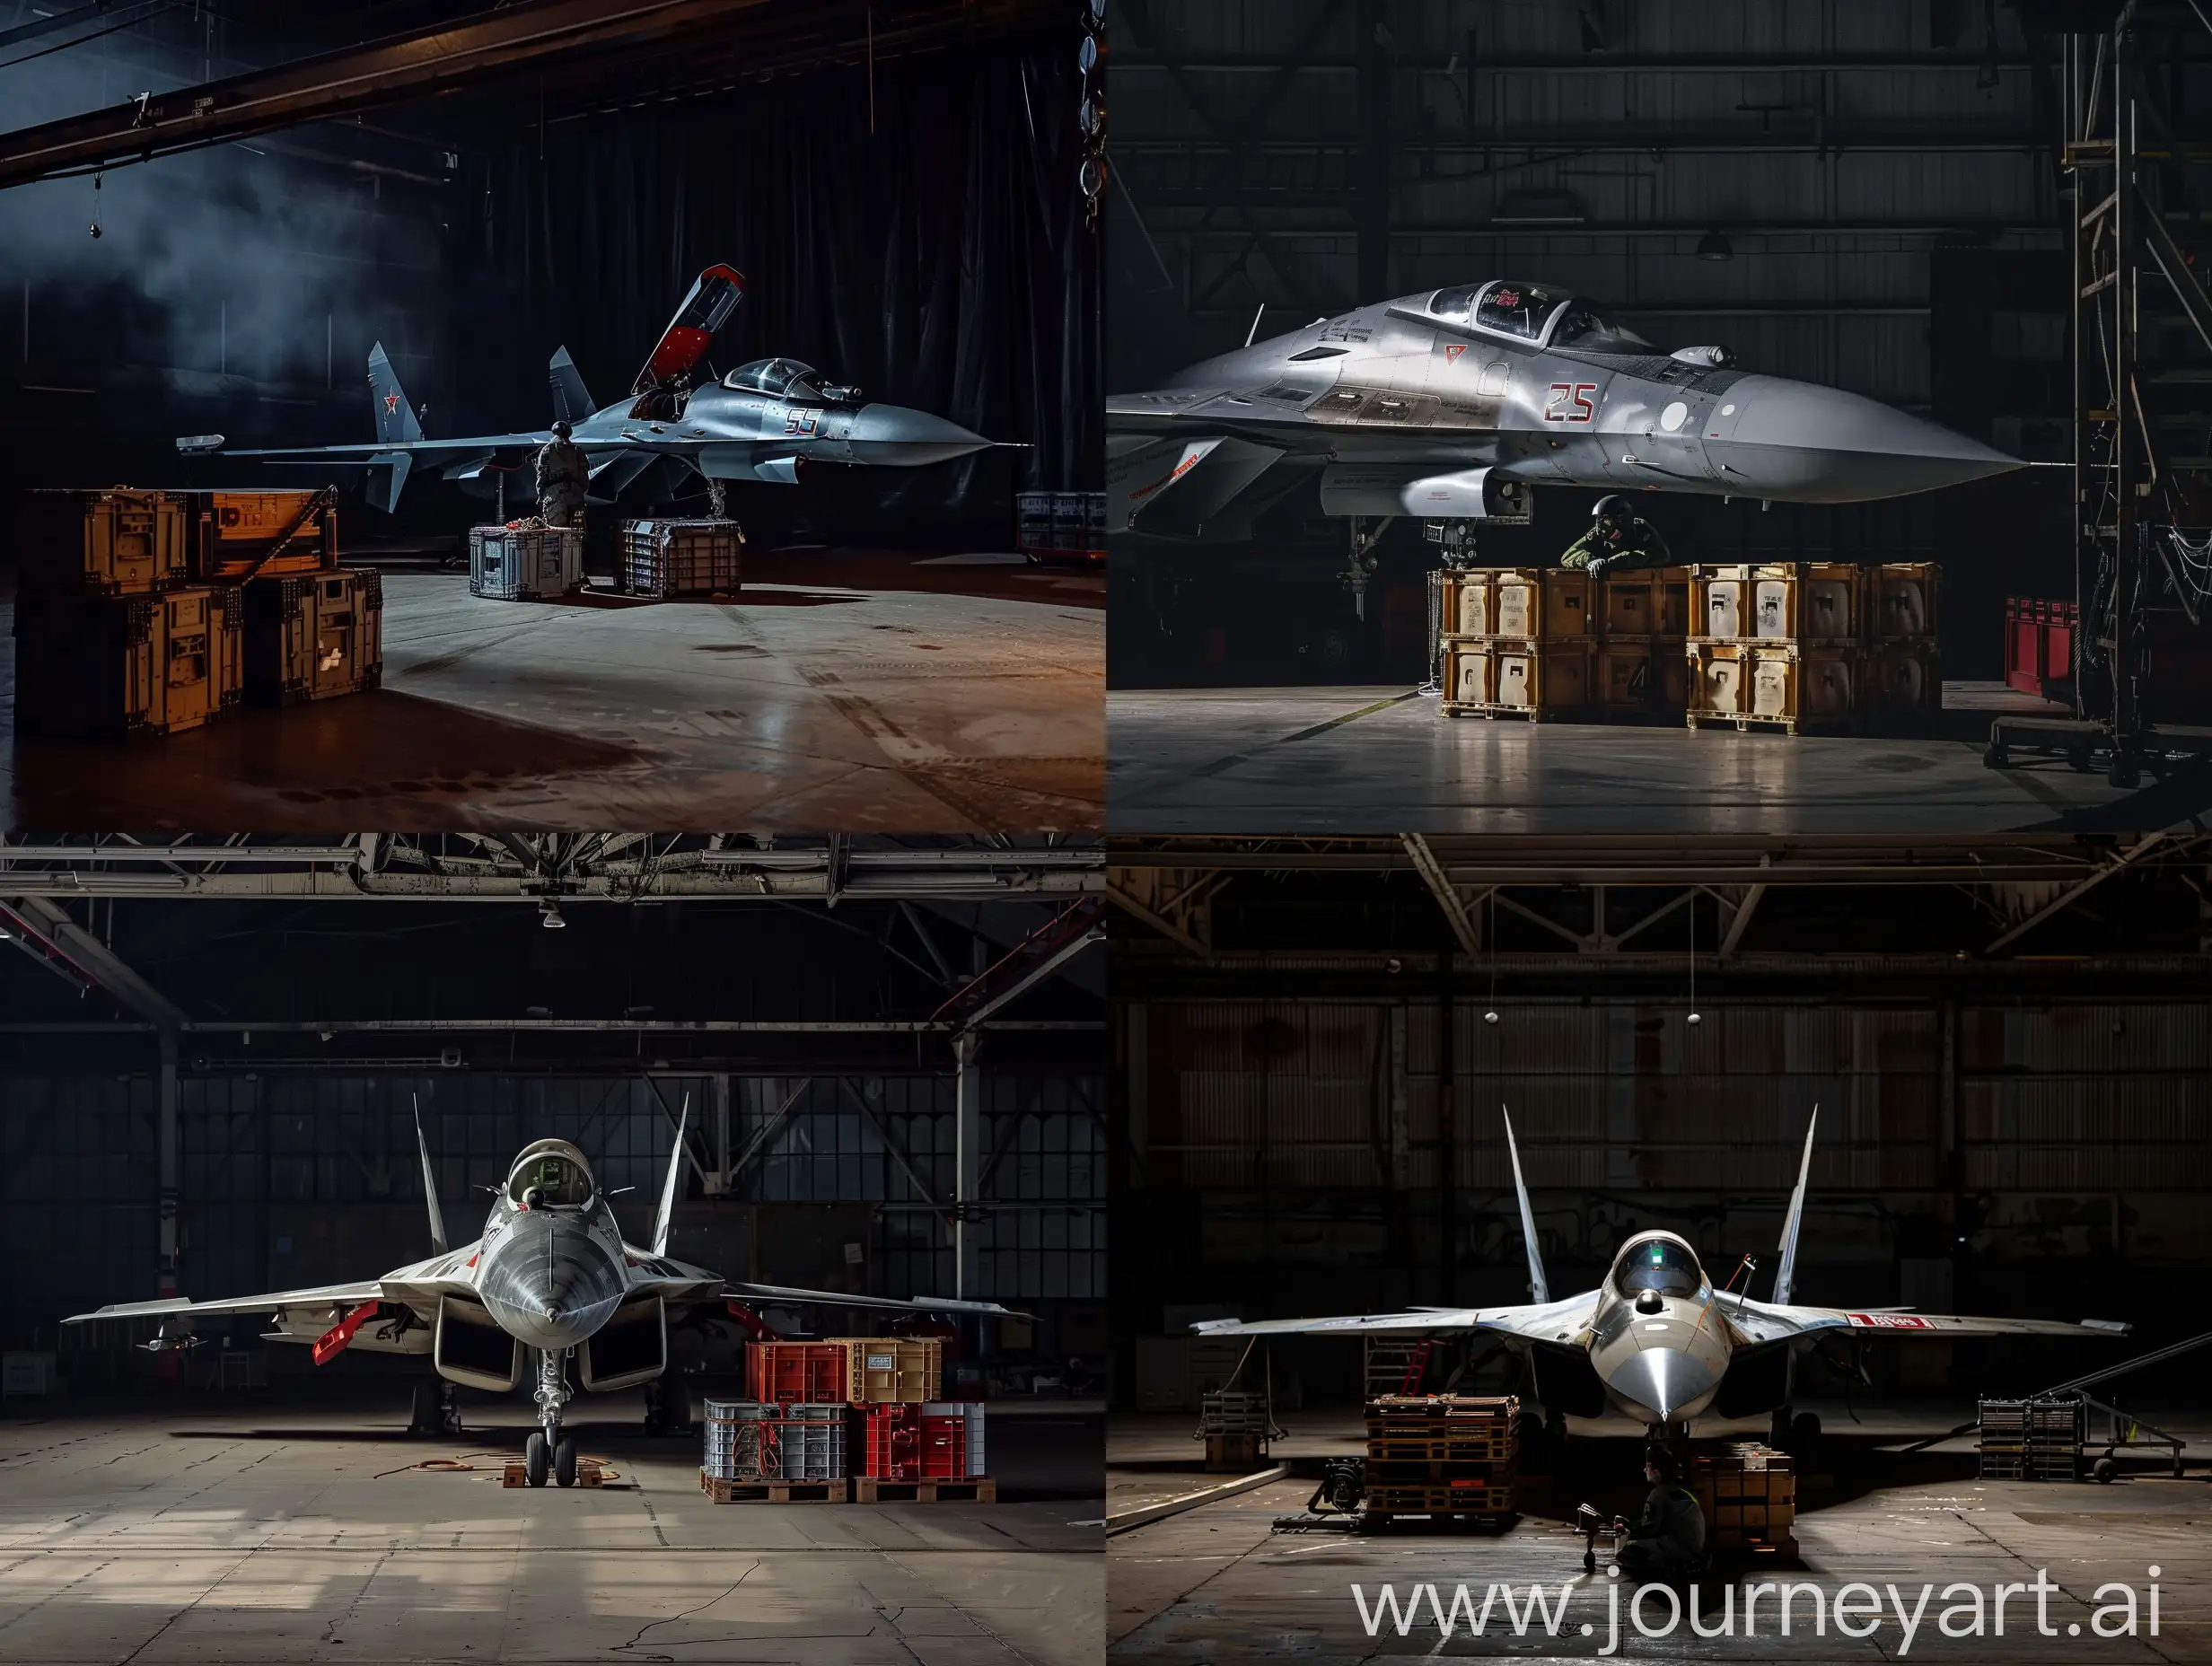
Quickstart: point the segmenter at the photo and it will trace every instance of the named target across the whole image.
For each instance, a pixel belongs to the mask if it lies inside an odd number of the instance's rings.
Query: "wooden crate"
[[[183,500],[169,493],[118,487],[99,491],[41,489],[26,494],[21,529],[18,571],[22,593],[59,599],[146,594],[186,583],[189,570],[189,518]]]
[[[355,569],[291,577],[256,579],[245,586],[245,698],[256,704],[285,706],[351,694],[380,686],[382,665],[382,574],[372,569]]]
[[[1485,706],[1491,702],[1495,685],[1496,655],[1494,639],[1447,636],[1444,641],[1443,701],[1444,708]]]
[[[1735,1443],[1714,1452],[1701,1454],[1694,1459],[1689,1483],[1709,1525],[1708,1543],[1717,1548],[1793,1549],[1796,1495],[1793,1460],[1786,1454],[1756,1443]]]
[[[1440,1486],[1367,1486],[1363,1508],[1369,1517],[1387,1517],[1404,1514],[1438,1516],[1496,1516],[1512,1513],[1518,1504],[1515,1486],[1472,1484]]]
[[[22,733],[34,739],[125,741],[169,734],[199,727],[222,708],[215,678],[219,626],[208,588],[182,588],[155,593],[91,597],[22,596],[15,607],[17,719]]]
[[[865,1504],[892,1503],[958,1503],[995,1504],[998,1501],[995,1477],[900,1481],[863,1477],[855,1480],[858,1502]]]
[[[942,1399],[942,1342],[935,1338],[880,1337],[829,1338],[846,1345],[849,1352],[847,1399],[855,1405],[936,1401]]]
[[[1441,629],[1445,637],[1463,636],[1479,637],[1497,635],[1497,574],[1494,570],[1479,568],[1443,574],[1444,589]]]
[[[320,488],[285,490],[202,490],[189,495],[195,522],[198,575],[202,582],[244,581],[248,576],[277,577],[336,569],[339,561],[335,495]]]
[[[702,1470],[700,1477],[701,1489],[714,1504],[760,1503],[765,1504],[848,1503],[852,1483],[846,1479],[807,1481],[740,1481],[708,1476]]]
[[[741,548],[743,539],[736,522],[723,520],[625,521],[619,534],[622,587],[631,593],[663,598],[735,594],[741,587]]]
[[[1689,568],[1693,616],[1690,637],[1706,642],[1799,643],[1810,645],[1854,645],[1862,637],[1862,569],[1848,563],[1798,563],[1697,565]]]
[[[1505,568],[1490,570],[1496,591],[1493,633],[1498,636],[1546,643],[1590,638],[1593,634],[1592,584],[1586,572],[1559,568]]]
[[[1591,639],[1541,641],[1500,637],[1482,645],[1479,653],[1488,658],[1488,700],[1474,703],[1446,697],[1444,709],[1454,715],[1509,716],[1540,722],[1586,714],[1593,702],[1594,642]]]
[[[1690,569],[1682,565],[1624,573],[1599,580],[1595,629],[1602,639],[1688,636]]]
[[[244,685],[244,587],[239,584],[211,586],[210,662],[211,701],[215,711],[229,710],[241,703]]]
[[[1870,646],[1891,643],[1934,642],[1937,639],[1940,570],[1936,563],[1883,563],[1866,570],[1864,594],[1863,640]]]
[[[1856,683],[1857,708],[1874,721],[1907,723],[1930,721],[1942,710],[1943,685],[1938,654],[1932,642],[1892,641],[1868,650],[1861,655]]]
[[[1687,706],[1689,663],[1682,637],[1601,640],[1596,648],[1594,679],[1596,702],[1609,715],[1663,715],[1679,718]]]

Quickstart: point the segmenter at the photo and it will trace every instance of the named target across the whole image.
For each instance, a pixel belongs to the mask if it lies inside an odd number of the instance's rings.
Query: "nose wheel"
[[[543,1350],[539,1355],[540,1378],[535,1397],[543,1422],[541,1430],[530,1435],[525,1449],[525,1478],[531,1487],[544,1486],[549,1475],[558,1486],[573,1486],[577,1469],[575,1439],[561,1433],[561,1409],[567,1397],[566,1380],[566,1350]]]

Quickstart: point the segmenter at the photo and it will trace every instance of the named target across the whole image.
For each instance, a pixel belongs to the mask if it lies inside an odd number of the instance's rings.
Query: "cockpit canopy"
[[[1556,286],[1495,279],[1488,284],[1439,290],[1430,298],[1430,314],[1448,322],[1531,345],[1601,353],[1649,353],[1657,350],[1636,331],[1604,317],[1593,305]]]
[[[735,391],[756,392],[791,402],[827,403],[829,399],[813,367],[795,359],[778,357],[754,361],[733,370],[723,378],[723,386]]]
[[[1613,1269],[1612,1280],[1619,1292],[1631,1296],[1646,1290],[1668,1296],[1695,1296],[1703,1285],[1702,1270],[1695,1256],[1685,1245],[1661,1237],[1637,1241],[1624,1249]]]
[[[520,1154],[511,1172],[506,1188],[508,1198],[518,1206],[525,1204],[527,1195],[534,1189],[540,1196],[529,1203],[531,1207],[581,1208],[591,1202],[596,1192],[592,1171],[580,1150],[564,1140],[541,1140],[531,1144]]]

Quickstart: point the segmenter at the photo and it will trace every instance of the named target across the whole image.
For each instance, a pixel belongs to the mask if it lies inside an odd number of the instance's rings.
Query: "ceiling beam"
[[[46,898],[15,896],[0,904],[18,926],[46,944],[64,963],[102,988],[127,1010],[163,1029],[181,1029],[188,1022],[187,1014],[118,956],[93,933],[76,924],[59,903]]]

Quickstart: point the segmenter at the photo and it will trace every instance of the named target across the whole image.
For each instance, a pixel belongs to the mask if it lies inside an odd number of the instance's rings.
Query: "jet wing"
[[[1760,1343],[1831,1331],[1850,1331],[1905,1336],[2031,1336],[2061,1337],[2109,1337],[2125,1335],[2132,1328],[2124,1322],[2103,1320],[2065,1321],[2031,1319],[1926,1314],[1895,1311],[1841,1310],[1746,1301],[1740,1303],[1724,1296],[1715,1302],[1715,1315],[1725,1318],[1751,1342]]]
[[[1425,1309],[1389,1314],[1245,1321],[1225,1320],[1197,1321],[1190,1328],[1202,1336],[1425,1334],[1459,1330],[1492,1332],[1530,1342],[1572,1340],[1593,1318],[1599,1296],[1594,1290],[1546,1303],[1477,1309]]]
[[[1114,434],[1178,435],[1196,432],[1215,433],[1244,431],[1275,443],[1288,443],[1318,452],[1327,450],[1334,432],[1307,419],[1306,407],[1321,388],[1291,389],[1279,397],[1270,391],[1224,387],[1207,389],[1183,389],[1108,397],[1106,404],[1109,432]],[[1308,435],[1304,441],[1286,436]]]
[[[432,1306],[443,1293],[471,1293],[467,1270],[480,1251],[480,1240],[395,1270],[377,1279],[297,1289],[264,1294],[197,1301],[182,1297],[106,1305],[93,1312],[71,1316],[61,1322],[72,1324],[92,1320],[155,1317],[276,1313],[289,1309],[347,1308],[375,1301],[421,1307]]]
[[[538,450],[551,439],[550,431],[463,437],[336,444],[312,447],[226,450],[220,456],[302,462],[332,461],[365,463],[385,455],[396,453],[428,457],[486,454],[501,451]],[[623,447],[611,449],[631,449],[627,442]]]
[[[288,1308],[347,1307],[388,1299],[384,1280],[370,1280],[292,1290],[262,1295],[197,1301],[182,1297],[107,1305],[92,1312],[70,1316],[62,1320],[63,1324],[145,1317],[273,1313]]]
[[[904,1300],[856,1295],[845,1293],[748,1283],[724,1282],[720,1293],[746,1302],[809,1303],[878,1311],[977,1314],[994,1317],[1029,1318],[1032,1316],[995,1302],[931,1297]]]

